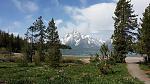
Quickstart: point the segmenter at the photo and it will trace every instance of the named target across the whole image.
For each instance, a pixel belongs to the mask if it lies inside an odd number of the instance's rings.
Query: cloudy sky
[[[26,27],[27,28],[32,25],[33,22],[40,16],[42,16],[45,24],[47,27],[47,24],[52,17],[54,18],[59,31],[60,37],[63,37],[64,35],[73,31],[78,31],[84,34],[88,34],[92,35],[97,38],[104,40],[108,39],[110,38],[114,28],[113,29],[113,24],[114,22],[112,18],[114,10],[115,10],[116,4],[118,0],[1,0],[0,3],[0,11],[1,9],[0,16],[0,29],[4,31],[16,34],[20,34],[22,37],[26,31]],[[131,0],[133,5],[133,9],[135,10],[135,14],[139,15],[138,18],[142,17],[142,13],[143,13],[145,8],[147,7],[150,2],[150,0]]]

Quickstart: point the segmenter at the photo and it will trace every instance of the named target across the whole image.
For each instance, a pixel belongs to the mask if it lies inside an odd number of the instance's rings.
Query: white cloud
[[[16,36],[20,33],[16,31],[18,30],[22,30],[20,29],[22,25],[22,23],[18,21],[13,21],[15,22],[10,23],[7,25],[0,26],[0,30],[1,29],[4,31],[9,33],[10,35],[12,33]],[[21,33],[21,35],[22,35],[22,34]]]
[[[133,9],[134,9],[136,15],[137,14],[138,15],[138,18],[142,18],[143,17],[143,13],[144,13],[145,9],[150,4],[150,0],[131,0],[132,5],[133,4]],[[141,20],[139,19],[139,20]]]
[[[73,29],[72,26],[73,24],[74,26],[74,28],[78,31],[85,33],[94,33],[101,30],[113,30],[113,20],[112,18],[113,12],[115,8],[115,3],[101,3],[97,4],[90,6],[86,8],[80,8],[82,9],[78,8],[71,7],[69,6],[65,7],[65,11],[69,14],[72,19],[73,20],[72,25],[67,25],[67,27]]]
[[[114,25],[114,19],[113,21],[112,16],[114,16],[114,12],[116,7],[116,4],[118,0],[115,0],[111,3],[103,3],[95,4],[85,8],[80,8],[76,7],[66,6],[64,8],[66,13],[70,16],[72,21],[67,22],[63,22],[64,26],[60,26],[59,29],[60,27],[59,31],[64,32],[60,34],[62,34],[71,32],[72,30],[76,30],[81,32],[85,34],[89,34],[94,33],[100,34],[101,31],[106,31],[106,32],[114,29],[113,23]],[[131,0],[131,4],[133,4],[133,10],[135,10],[135,14],[139,15],[138,18],[142,17],[142,13],[143,13],[145,8],[148,6],[149,2],[149,0]],[[106,34],[104,37],[107,36],[107,34],[107,33],[104,33]],[[110,31],[108,34],[109,33],[108,35],[110,35]],[[109,38],[110,37],[112,36],[109,36]]]
[[[63,20],[59,19],[55,21],[56,26],[59,26],[62,22],[63,24]]]
[[[141,17],[142,19],[143,15],[142,15],[144,12],[146,7],[150,4],[150,0],[131,0],[131,4],[133,5],[133,10],[136,12],[134,13],[138,15],[139,22]],[[112,0],[116,3],[120,0]]]
[[[29,0],[12,0],[12,1],[19,10],[23,12],[30,13],[37,11],[39,9],[36,3],[33,2]]]

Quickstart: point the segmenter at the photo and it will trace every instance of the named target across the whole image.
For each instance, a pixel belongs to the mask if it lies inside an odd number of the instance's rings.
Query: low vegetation
[[[141,69],[146,71],[149,70],[150,72],[150,64],[141,63],[140,66]]]
[[[116,65],[112,67],[112,72],[107,75],[102,75],[98,70],[97,66],[95,66],[95,63],[87,64],[70,64],[69,66],[65,66],[65,64],[61,64],[62,66],[57,68],[57,69],[52,68],[45,64],[41,66],[36,66],[32,63],[29,64],[28,67],[21,67],[16,63],[0,63],[0,81],[4,83],[13,84],[34,84],[32,83],[39,84],[84,84],[82,83],[87,84],[142,84],[142,82],[141,82],[136,79],[135,79],[129,75],[127,70],[126,68],[126,64],[116,64]]]
[[[140,66],[141,69],[144,70],[144,71],[148,76],[150,79],[150,63],[141,63]]]

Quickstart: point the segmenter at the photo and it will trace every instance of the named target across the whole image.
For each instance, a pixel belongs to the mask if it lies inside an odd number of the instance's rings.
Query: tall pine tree
[[[140,33],[140,41],[139,46],[141,46],[141,49],[140,49],[142,53],[146,54],[147,56],[147,57],[146,61],[149,62],[150,62],[150,3],[149,6],[146,8],[144,13],[143,16],[141,27],[142,27]]]
[[[48,42],[47,43],[48,49],[48,53],[52,68],[53,67],[58,67],[60,62],[60,60],[62,56],[61,52],[60,51],[60,47],[61,43],[60,42],[58,33],[57,28],[55,25],[53,18],[49,23],[46,32],[47,30],[47,36]]]
[[[112,18],[115,20],[114,27],[115,28],[114,33],[112,36],[113,42],[114,51],[115,55],[115,58],[117,62],[125,62],[126,55],[130,50],[132,53],[133,49],[132,46],[135,39],[134,36],[138,34],[136,32],[135,34],[135,29],[136,29],[138,25],[137,24],[137,20],[136,15],[132,14],[135,12],[132,9],[133,6],[129,3],[132,1],[128,0],[119,0],[119,3],[118,1],[117,6],[114,13],[115,15],[116,16]]]
[[[33,26],[35,29],[35,33],[34,37],[38,39],[38,44],[37,42],[38,45],[38,49],[37,47],[39,55],[40,59],[40,61],[44,62],[45,58],[45,52],[44,54],[45,47],[45,43],[44,45],[45,39],[45,30],[46,28],[42,20],[42,16],[41,16],[37,19],[39,20],[35,20],[37,21],[32,24],[35,26]]]

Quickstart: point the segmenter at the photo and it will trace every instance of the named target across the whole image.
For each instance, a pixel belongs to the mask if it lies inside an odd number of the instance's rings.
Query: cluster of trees
[[[59,66],[60,61],[62,57],[61,50],[59,49],[71,49],[71,47],[66,45],[61,44],[58,33],[57,28],[55,25],[54,19],[52,17],[52,20],[48,22],[48,27],[45,26],[42,20],[42,16],[41,16],[33,23],[34,24],[27,29],[27,33],[25,35],[27,41],[27,45],[25,49],[26,55],[28,61],[32,62],[33,58],[33,56],[39,57],[39,62],[45,62],[47,60],[50,62],[51,66],[55,67]],[[35,52],[39,54],[37,54],[35,56]]]
[[[23,47],[25,42],[19,35],[15,36],[14,34],[10,34],[5,32],[1,30],[0,31],[0,49],[2,50],[6,50],[10,52],[17,52],[17,53],[21,52],[21,50]]]
[[[132,10],[133,5],[129,4],[131,3],[131,0],[119,0],[117,4],[117,6],[114,13],[116,15],[112,18],[115,20],[114,27],[115,28],[114,33],[112,36],[113,42],[113,51],[114,57],[116,60],[116,61],[121,63],[125,62],[126,55],[130,52],[136,52],[145,54],[150,58],[150,40],[150,5],[146,8],[145,13],[143,15],[142,24],[140,29],[140,25],[137,22],[137,15],[135,15],[133,9]],[[150,63],[150,60],[148,60],[149,61]]]

